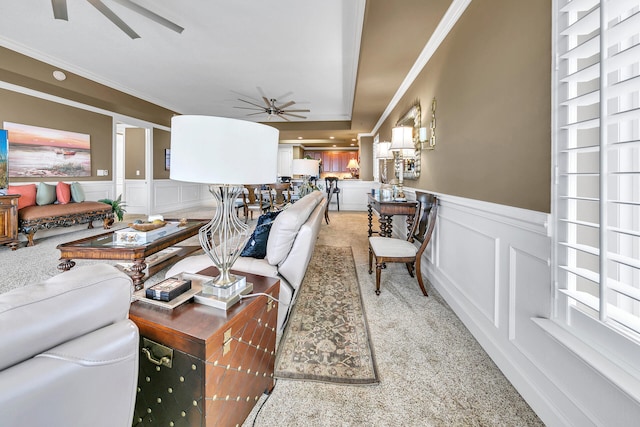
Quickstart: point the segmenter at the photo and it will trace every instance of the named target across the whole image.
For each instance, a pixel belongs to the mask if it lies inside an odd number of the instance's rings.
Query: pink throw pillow
[[[56,186],[56,196],[59,204],[66,204],[70,202],[71,198],[71,193],[70,184],[68,184],[63,182],[59,182]]]
[[[32,206],[36,204],[36,184],[28,184],[26,185],[9,185],[7,190],[7,194],[18,194],[22,196],[18,198],[18,209],[25,207]]]

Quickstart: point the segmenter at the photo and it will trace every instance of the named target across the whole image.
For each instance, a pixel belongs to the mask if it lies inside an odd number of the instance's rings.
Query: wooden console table
[[[138,300],[131,305],[129,317],[140,329],[141,348],[137,394],[133,426],[234,426],[241,425],[263,393],[271,391],[274,386],[274,370],[278,304],[266,296],[244,299],[226,311],[189,301],[171,310],[160,308]],[[275,298],[279,297],[279,279],[238,272],[233,273],[247,277],[247,282],[253,283],[253,293],[266,293]],[[197,273],[215,277],[219,273],[214,266]]]
[[[407,236],[408,238],[413,227],[414,219],[418,203],[414,201],[385,201],[368,193],[368,236],[370,237],[373,233],[377,233],[382,237],[388,237],[392,235],[392,217],[395,215],[403,215],[407,216]],[[373,210],[379,213],[380,232],[376,232],[372,230],[372,224]]]
[[[18,235],[18,211],[17,207],[19,195],[4,195],[0,197],[0,244],[9,246],[12,250],[16,250],[19,244]]]

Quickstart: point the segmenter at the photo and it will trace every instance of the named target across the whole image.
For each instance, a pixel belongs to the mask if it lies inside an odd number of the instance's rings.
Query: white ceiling
[[[203,114],[264,121],[267,115],[247,116],[251,111],[234,108],[245,105],[237,99],[252,97],[262,103],[258,87],[270,98],[290,94],[278,101],[296,100],[297,104],[291,108],[309,109],[307,121],[342,121],[351,119],[365,6],[365,0],[324,0],[320,1],[286,0],[134,0],[138,4],[186,28],[180,35],[110,0],[102,1],[140,35],[139,40],[130,38],[85,0],[68,0],[68,21],[54,19],[50,0],[4,0],[0,14],[0,45],[183,114]]]

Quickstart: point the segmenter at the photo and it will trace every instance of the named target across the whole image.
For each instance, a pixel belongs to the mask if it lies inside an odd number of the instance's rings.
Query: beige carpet
[[[317,245],[309,265],[285,332],[280,342],[275,365],[275,378],[282,378],[352,384],[373,384],[378,382],[375,360],[370,344],[368,328],[363,308],[351,247],[337,247]]]

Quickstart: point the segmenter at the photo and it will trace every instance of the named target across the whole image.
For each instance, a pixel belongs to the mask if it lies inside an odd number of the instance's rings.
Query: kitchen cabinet
[[[347,167],[348,163],[351,158],[357,158],[357,151],[305,151],[303,155],[322,161],[322,172],[329,173],[341,173],[350,172]]]

